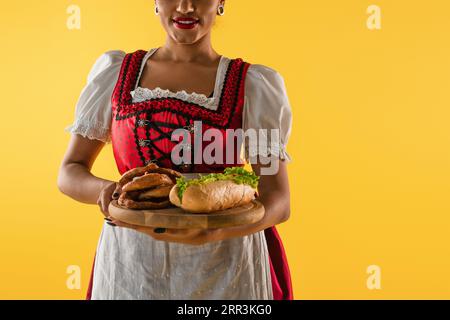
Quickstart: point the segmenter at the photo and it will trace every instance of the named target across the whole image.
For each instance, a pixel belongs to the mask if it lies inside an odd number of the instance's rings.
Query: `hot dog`
[[[188,181],[183,177],[177,179],[177,183],[170,192],[169,197],[171,203],[187,211],[194,213],[205,213],[227,209],[245,204],[255,199],[259,177],[252,172],[247,171],[241,167],[231,167],[225,169],[223,173],[214,173],[203,176],[197,179],[193,179]]]

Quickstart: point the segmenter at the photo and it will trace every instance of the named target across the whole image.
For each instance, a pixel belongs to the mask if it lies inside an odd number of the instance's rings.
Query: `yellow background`
[[[259,0],[228,1],[225,16],[219,17],[213,32],[213,45],[219,53],[272,67],[284,76],[293,111],[294,125],[288,149],[294,161],[289,166],[292,200],[291,219],[278,227],[286,248],[292,273],[295,299],[337,299],[450,298],[450,204],[448,200],[450,191],[450,62],[449,21],[450,2],[445,0],[414,1],[310,0],[263,1]],[[153,12],[153,1],[98,0],[94,1],[39,0],[2,2],[0,25],[1,38],[2,140],[1,177],[2,220],[0,224],[0,298],[84,299],[94,253],[103,220],[97,206],[78,203],[60,193],[56,185],[57,171],[70,137],[62,130],[73,121],[74,107],[92,64],[102,52],[113,49],[130,51],[158,46],[164,42],[165,34]],[[94,166],[94,174],[109,179],[118,178],[110,145],[104,149]],[[372,4],[380,6],[382,13],[382,30],[368,30],[366,8]],[[81,290],[68,290],[66,268],[70,265],[80,265],[82,272]],[[71,3],[81,7],[81,31],[66,28],[67,8]],[[366,285],[368,265],[378,265],[381,269],[381,290],[369,290]]]

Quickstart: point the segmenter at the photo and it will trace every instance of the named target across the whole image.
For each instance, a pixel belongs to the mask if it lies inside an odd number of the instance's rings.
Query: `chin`
[[[179,35],[175,34],[171,37],[178,43],[183,44],[192,44],[198,41],[199,37],[195,36]]]

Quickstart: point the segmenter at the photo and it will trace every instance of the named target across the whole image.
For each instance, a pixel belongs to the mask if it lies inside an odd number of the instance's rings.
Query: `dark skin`
[[[159,48],[148,61],[144,69],[140,83],[141,87],[154,88],[158,86],[175,92],[182,90],[208,95],[213,91],[217,67],[220,57],[211,46],[211,29],[217,14],[217,6],[226,2],[219,0],[160,0],[154,2],[158,7],[162,25],[168,34],[165,45]],[[215,229],[166,229],[166,233],[155,233],[155,229],[150,227],[133,226],[117,220],[111,221],[119,227],[130,228],[148,235],[157,240],[195,245],[201,245],[206,243],[240,237],[258,232],[286,221],[290,215],[290,193],[286,162],[277,159],[279,168],[275,174],[267,175],[261,175],[261,168],[268,166],[258,162],[252,163],[252,169],[260,178],[258,189],[259,195],[258,200],[262,202],[265,208],[265,215],[263,219],[255,224],[236,227]],[[85,138],[77,134],[73,134],[60,167],[58,178],[58,186],[61,192],[78,201],[89,204],[97,204],[105,217],[109,217],[108,206],[112,199],[112,195],[116,187],[116,182],[94,176],[91,172],[92,166],[105,144],[101,141]],[[199,19],[199,23],[195,28],[187,30],[175,28],[171,20],[175,17],[190,17]]]

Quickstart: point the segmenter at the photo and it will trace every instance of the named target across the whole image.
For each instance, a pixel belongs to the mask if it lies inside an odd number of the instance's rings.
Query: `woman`
[[[73,133],[59,173],[58,186],[62,192],[81,202],[99,205],[106,219],[98,245],[87,299],[293,299],[289,270],[281,241],[274,226],[287,220],[290,214],[289,191],[286,163],[290,159],[285,150],[292,122],[290,108],[282,76],[271,68],[221,56],[211,47],[211,28],[217,15],[224,15],[225,0],[156,0],[155,11],[167,33],[166,43],[161,47],[127,53],[120,50],[107,51],[98,58],[90,71],[87,83],[77,103],[74,123],[65,130]],[[261,162],[252,163],[253,170],[260,176],[259,199],[267,210],[263,220],[252,225],[220,229],[198,230],[176,230],[133,226],[109,219],[108,207],[117,183],[93,176],[90,171],[97,156],[105,144],[111,143],[119,173],[154,162],[161,166],[173,168],[191,176],[203,172],[220,172],[227,166],[243,165],[239,163],[224,164],[186,163],[179,165],[172,163],[170,155],[174,145],[170,135],[176,128],[186,128],[192,131],[194,121],[201,121],[206,128],[214,128],[223,132],[227,129],[277,129],[280,133],[279,141],[268,145],[271,157],[275,159],[279,168],[275,175],[261,175],[263,156],[257,157]],[[256,158],[245,147],[245,157],[248,161]]]

